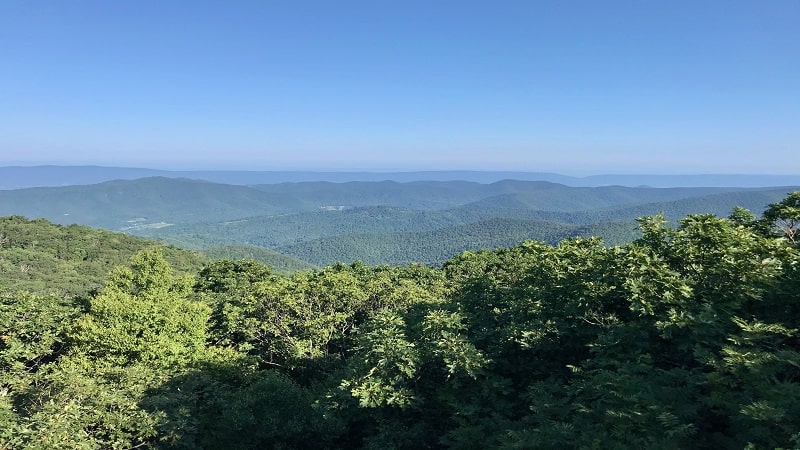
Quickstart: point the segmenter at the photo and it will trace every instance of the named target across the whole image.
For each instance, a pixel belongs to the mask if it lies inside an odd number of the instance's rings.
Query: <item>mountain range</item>
[[[341,261],[361,260],[370,264],[405,264],[416,262],[437,265],[463,250],[511,246],[527,239],[556,243],[564,238],[597,236],[613,246],[636,238],[636,218],[661,213],[672,221],[693,213],[710,213],[725,216],[737,205],[759,213],[769,204],[778,201],[798,186],[746,188],[740,187],[678,187],[668,188],[612,186],[576,187],[547,181],[505,180],[488,183],[469,181],[316,181],[261,184],[226,184],[206,180],[158,176],[135,179],[122,179],[90,184],[0,190],[0,215],[15,215],[47,219],[55,223],[87,225],[161,240],[218,257],[259,259],[289,271]],[[129,175],[139,174],[130,168]]]
[[[353,181],[373,182],[378,181],[410,182],[415,181],[446,181],[461,180],[485,184],[507,179],[527,181],[545,181],[578,187],[593,187],[615,185],[634,187],[640,186],[665,187],[752,187],[795,185],[800,184],[800,174],[604,174],[584,176],[571,176],[546,172],[449,170],[429,171],[309,171],[253,170],[168,170],[123,167],[38,165],[34,166],[0,166],[0,189],[15,189],[31,187],[93,184],[115,180],[130,180],[148,177],[186,178],[207,180],[219,183],[243,185],[325,181],[339,183]]]

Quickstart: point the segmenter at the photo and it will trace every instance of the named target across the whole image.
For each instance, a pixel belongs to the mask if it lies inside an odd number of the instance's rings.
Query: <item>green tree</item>
[[[800,243],[800,191],[794,191],[781,201],[770,205],[765,211],[763,215],[763,221],[767,226],[777,228],[781,235],[794,244]]]
[[[139,252],[132,260],[130,268],[121,266],[111,272],[104,290],[90,301],[89,311],[77,321],[71,336],[82,354],[122,366],[137,363],[143,363],[155,367],[179,367],[197,358],[205,347],[205,330],[210,312],[206,306],[190,299],[192,279],[184,277],[176,277],[158,248]]]
[[[47,372],[49,365],[67,351],[66,332],[70,323],[80,312],[79,306],[73,301],[52,295],[41,296],[20,292],[13,294],[0,295],[0,449],[4,444],[14,448],[20,441],[20,435],[24,429],[20,426],[17,405],[24,394],[38,378],[42,372]]]
[[[46,371],[41,371],[19,398],[20,419],[17,435],[23,446],[30,448],[127,448],[141,446],[157,441],[159,417],[144,410],[140,404],[148,389],[185,370],[205,355],[205,327],[209,312],[207,306],[189,299],[191,280],[174,276],[158,248],[141,252],[133,258],[130,267],[119,267],[110,274],[105,289],[90,301],[88,311],[78,318],[67,334],[71,349]]]

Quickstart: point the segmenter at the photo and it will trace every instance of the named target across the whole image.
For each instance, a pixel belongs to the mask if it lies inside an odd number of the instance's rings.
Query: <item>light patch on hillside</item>
[[[149,229],[158,229],[173,226],[174,224],[163,222],[156,222],[158,223],[143,224],[139,224],[131,226],[125,227],[120,228],[121,231],[131,231]]]

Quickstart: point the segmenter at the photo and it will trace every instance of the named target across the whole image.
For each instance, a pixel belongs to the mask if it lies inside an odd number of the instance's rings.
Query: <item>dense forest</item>
[[[66,296],[84,295],[102,287],[110,270],[119,265],[128,263],[136,253],[154,245],[154,243],[137,237],[78,225],[60,226],[43,219],[30,220],[19,216],[0,217],[0,292],[25,291]],[[196,273],[206,260],[201,254],[184,250],[173,246],[160,246],[163,254],[172,267],[183,273]]]
[[[768,207],[760,218],[739,207],[724,219],[711,214],[688,215],[671,226],[661,215],[639,218],[640,234],[633,242],[611,247],[597,238],[569,238],[556,244],[530,240],[505,249],[464,251],[438,267],[416,264],[399,267],[341,263],[285,275],[251,260],[212,260],[167,246],[138,247],[143,241],[114,233],[13,217],[2,219],[0,269],[4,282],[0,296],[0,448],[50,449],[389,448],[599,448],[797,448],[800,442],[800,195],[795,192]]]

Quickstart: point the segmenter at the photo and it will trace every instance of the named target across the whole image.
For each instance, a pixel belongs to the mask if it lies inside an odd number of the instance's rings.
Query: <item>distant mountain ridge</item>
[[[0,166],[0,189],[16,189],[34,187],[94,184],[114,180],[127,180],[158,176],[173,178],[187,178],[205,180],[219,183],[245,185],[297,182],[329,182],[340,183],[356,181],[366,182],[385,181],[407,182],[420,181],[468,181],[480,183],[491,183],[505,179],[528,181],[546,181],[576,187],[592,187],[618,185],[632,187],[642,186],[661,187],[756,187],[796,185],[800,184],[800,174],[779,175],[759,174],[706,174],[690,175],[606,174],[578,177],[546,172],[448,170],[432,171],[290,171],[198,170],[168,170],[121,167],[41,165],[37,166]]]
[[[606,208],[614,209],[736,192],[746,198],[764,190],[777,191],[768,198],[784,196],[792,188],[634,188],[618,186],[593,188],[573,187],[542,181],[502,181],[490,184],[467,182],[411,182],[291,183],[249,186],[225,184],[185,178],[150,177],[134,180],[117,180],[88,185],[0,190],[0,215],[18,215],[46,219],[63,224],[75,223],[134,233],[164,227],[219,222],[231,230],[237,227],[235,221],[257,217],[275,224],[282,223],[287,235],[307,227],[307,221],[329,229],[334,223],[338,234],[356,224],[361,227],[387,216],[380,226],[392,226],[394,231],[423,231],[418,228],[429,220],[420,218],[426,211],[439,213],[430,216],[449,224],[473,222],[497,217],[552,220],[535,216],[534,212],[567,213]],[[716,199],[711,203],[730,205],[727,201]],[[349,220],[348,225],[338,222],[343,215]],[[405,223],[410,229],[395,229]]]

